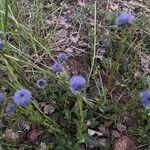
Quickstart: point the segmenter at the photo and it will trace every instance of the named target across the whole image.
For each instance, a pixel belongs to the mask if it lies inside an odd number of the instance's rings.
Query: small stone
[[[119,123],[117,125],[117,130],[122,133],[126,131],[127,131],[127,127],[123,124]]]
[[[120,137],[120,133],[116,130],[111,130],[111,135],[115,138],[119,138]]]

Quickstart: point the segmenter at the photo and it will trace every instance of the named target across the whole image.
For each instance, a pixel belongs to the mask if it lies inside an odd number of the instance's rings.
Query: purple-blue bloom
[[[4,102],[5,98],[5,94],[1,92],[0,93],[0,103]]]
[[[55,62],[52,66],[52,70],[56,73],[59,73],[63,71],[63,65],[60,63]]]
[[[36,84],[39,89],[44,89],[46,87],[47,83],[47,81],[43,79],[39,79],[39,81],[38,79]]]
[[[11,114],[14,113],[14,104],[10,103],[11,104],[8,104],[6,108],[6,112],[7,114]]]
[[[0,44],[0,51],[4,49],[4,45],[1,41]]]
[[[122,27],[132,23],[135,19],[135,18],[132,14],[125,12],[123,12],[117,17],[116,22],[117,27],[118,26],[122,26]]]
[[[79,75],[77,75],[73,76],[70,80],[70,88],[73,94],[74,92],[75,94],[79,91],[81,91],[85,88],[86,84],[86,82],[85,78]]]
[[[59,55],[57,56],[57,60],[58,62],[62,62],[67,59],[67,54],[64,52],[63,52],[59,53]]]
[[[25,89],[19,89],[21,90],[17,90],[14,95],[13,100],[14,98],[14,101],[17,105],[24,106],[28,105],[31,101],[32,94],[29,90]]]
[[[142,92],[140,96],[141,96],[141,101],[144,107],[149,108],[150,108],[150,90],[145,90],[147,91]]]

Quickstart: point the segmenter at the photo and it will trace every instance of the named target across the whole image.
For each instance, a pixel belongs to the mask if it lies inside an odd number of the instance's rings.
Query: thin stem
[[[78,92],[77,97],[77,117],[78,121],[77,126],[77,139],[80,140],[81,140],[84,134],[85,130],[84,120],[83,107],[83,100],[80,92],[79,94]]]
[[[56,127],[54,128],[57,129],[57,132],[62,133],[61,129],[59,127],[54,121],[44,114],[41,110],[36,104],[33,100],[32,103],[34,106],[41,114],[42,115],[50,122],[51,122],[51,125]]]
[[[7,25],[8,15],[8,0],[6,0],[5,3],[5,14],[4,27],[4,31],[6,34],[7,29]]]
[[[95,7],[94,20],[94,45],[93,50],[94,48],[93,55],[91,65],[91,67],[90,72],[88,77],[87,86],[89,85],[89,81],[91,77],[94,67],[95,62],[96,48],[97,37],[96,26],[96,0],[95,3]]]

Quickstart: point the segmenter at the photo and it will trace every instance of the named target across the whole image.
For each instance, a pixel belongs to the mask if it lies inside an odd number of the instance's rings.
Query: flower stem
[[[84,122],[83,106],[83,100],[80,92],[79,94],[78,92],[77,97],[77,112],[76,110],[78,122],[77,125],[77,139],[80,140],[82,139],[86,129]]]

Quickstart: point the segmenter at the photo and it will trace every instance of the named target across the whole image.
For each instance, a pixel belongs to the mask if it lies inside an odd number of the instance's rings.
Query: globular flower
[[[141,98],[141,101],[144,107],[146,108],[150,108],[150,90],[147,90],[145,91],[140,94]]]
[[[43,79],[39,79],[39,81],[38,79],[36,84],[39,89],[44,89],[46,87],[47,83],[47,81]]]
[[[63,65],[60,63],[55,62],[52,66],[52,70],[56,73],[59,73],[63,71]]]
[[[122,12],[117,18],[116,21],[116,25],[121,27],[122,25],[122,27],[130,24],[135,20],[135,17],[131,14],[126,12]]]
[[[7,114],[11,114],[14,113],[14,104],[10,103],[11,104],[8,104],[6,108],[6,112]]]
[[[19,89],[21,90],[17,90],[14,95],[13,100],[14,98],[14,101],[17,105],[24,106],[28,105],[31,101],[32,94],[29,90],[25,89]]]
[[[1,41],[0,43],[0,51],[1,51],[4,49],[4,45]]]
[[[0,103],[2,103],[5,99],[5,94],[1,92],[0,93]]]
[[[80,91],[81,91],[85,88],[86,84],[86,82],[85,78],[79,75],[75,75],[77,76],[73,76],[70,80],[70,88],[73,94],[74,92],[75,94]]]
[[[64,52],[63,52],[59,53],[59,55],[57,56],[57,60],[58,62],[62,62],[67,59],[67,54]]]

